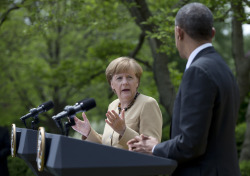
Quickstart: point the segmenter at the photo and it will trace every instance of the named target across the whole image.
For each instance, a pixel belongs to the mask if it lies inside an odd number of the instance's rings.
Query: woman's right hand
[[[78,132],[86,138],[87,138],[90,132],[91,128],[89,121],[86,116],[84,112],[82,113],[83,121],[79,119],[76,117],[74,117],[75,125],[71,127],[74,129],[74,130]]]

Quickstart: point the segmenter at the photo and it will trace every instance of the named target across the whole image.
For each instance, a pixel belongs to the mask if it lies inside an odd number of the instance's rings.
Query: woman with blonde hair
[[[89,141],[116,147],[124,149],[128,149],[127,142],[137,136],[142,134],[155,137],[160,143],[162,132],[162,115],[159,106],[157,102],[154,98],[141,94],[137,91],[140,83],[140,79],[143,71],[141,67],[134,59],[127,57],[119,57],[111,62],[106,69],[106,77],[109,84],[116,95],[117,95],[118,99],[114,100],[109,106],[106,115],[107,119],[105,119],[106,124],[102,135],[97,133],[90,125],[85,113],[82,114],[84,122],[75,117],[75,121],[76,125],[71,127],[82,135],[82,139]]]

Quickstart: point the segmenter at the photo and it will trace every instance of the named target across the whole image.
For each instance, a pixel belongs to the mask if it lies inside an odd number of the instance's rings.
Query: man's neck
[[[202,50],[208,47],[210,47],[213,45],[210,43],[205,43],[201,45],[194,49],[190,55],[189,56],[188,61],[186,65],[186,69],[188,69],[191,64],[198,53]]]
[[[204,41],[199,41],[199,42],[194,40],[190,38],[191,39],[187,40],[187,44],[184,46],[187,46],[186,51],[186,59],[188,59],[193,51],[200,46],[206,43],[211,43],[211,41],[206,41],[208,40]]]

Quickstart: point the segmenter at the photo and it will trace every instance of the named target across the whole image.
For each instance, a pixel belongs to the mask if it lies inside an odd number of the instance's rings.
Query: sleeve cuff
[[[91,130],[87,138],[86,137],[86,141],[89,141],[102,144],[102,139],[101,135],[96,132],[92,127]]]
[[[154,145],[152,149],[152,153],[153,153],[156,145]]]
[[[127,142],[131,139],[135,138],[133,137],[140,135],[138,133],[127,126],[126,125],[126,129],[123,135],[119,141],[119,144],[123,146],[127,146]]]

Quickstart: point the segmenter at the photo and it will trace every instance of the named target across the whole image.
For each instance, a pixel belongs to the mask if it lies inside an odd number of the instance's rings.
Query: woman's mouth
[[[121,91],[125,92],[130,91],[130,89],[124,89]]]

